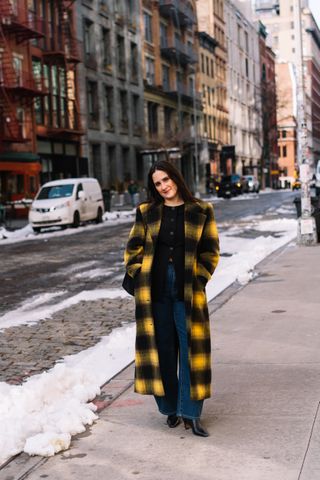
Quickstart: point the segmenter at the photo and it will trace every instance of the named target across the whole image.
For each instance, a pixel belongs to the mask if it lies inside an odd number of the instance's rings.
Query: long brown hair
[[[157,160],[151,167],[148,174],[148,196],[151,203],[159,204],[163,202],[163,197],[159,193],[156,188],[153,181],[152,175],[158,170],[166,172],[170,179],[174,181],[177,186],[179,195],[180,195],[184,202],[196,202],[197,200],[193,195],[186,184],[184,179],[181,173],[173,164],[166,160]]]

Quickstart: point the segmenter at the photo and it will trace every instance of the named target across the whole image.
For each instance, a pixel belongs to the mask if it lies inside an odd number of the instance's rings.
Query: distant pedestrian
[[[137,331],[136,344],[135,369],[135,389],[137,393],[154,395],[160,412],[167,416],[167,423],[170,428],[178,426],[182,419],[186,429],[191,428],[194,434],[205,437],[209,435],[205,428],[201,425],[200,420],[204,399],[211,396],[211,374],[210,329],[205,287],[216,267],[219,257],[219,245],[218,234],[212,205],[193,197],[180,172],[168,161],[158,161],[151,168],[148,175],[148,185],[149,201],[142,204],[137,208],[135,222],[130,233],[125,253],[126,271],[134,281],[135,291]]]
[[[135,207],[136,205],[135,199],[135,195],[138,191],[138,186],[134,180],[132,180],[129,182],[128,189],[129,195],[130,193],[132,207]]]

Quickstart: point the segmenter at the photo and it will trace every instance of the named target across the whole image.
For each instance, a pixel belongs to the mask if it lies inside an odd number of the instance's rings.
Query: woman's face
[[[177,200],[180,198],[178,192],[178,188],[176,184],[168,175],[165,171],[157,170],[153,173],[152,177],[155,187],[158,192],[163,198],[165,200]]]

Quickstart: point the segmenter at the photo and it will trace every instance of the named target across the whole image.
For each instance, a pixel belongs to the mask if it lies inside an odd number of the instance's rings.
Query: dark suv
[[[238,195],[242,193],[242,186],[241,177],[236,174],[232,175],[222,176],[218,189],[217,190],[218,197],[222,197],[229,198]]]

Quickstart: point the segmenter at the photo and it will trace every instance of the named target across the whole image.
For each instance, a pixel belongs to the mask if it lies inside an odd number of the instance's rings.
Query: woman
[[[180,172],[169,161],[157,161],[151,168],[148,175],[149,202],[141,204],[137,209],[135,223],[130,233],[125,253],[125,262],[128,275],[134,279],[135,291],[137,331],[136,342],[135,375],[135,391],[142,394],[153,394],[160,412],[167,416],[167,423],[170,428],[176,427],[183,418],[186,429],[191,428],[195,435],[208,436],[207,430],[199,423],[204,399],[210,397],[211,385],[210,329],[205,287],[217,265],[219,256],[219,240],[212,205],[194,198],[186,185]],[[179,375],[177,376],[178,356],[179,358]]]

